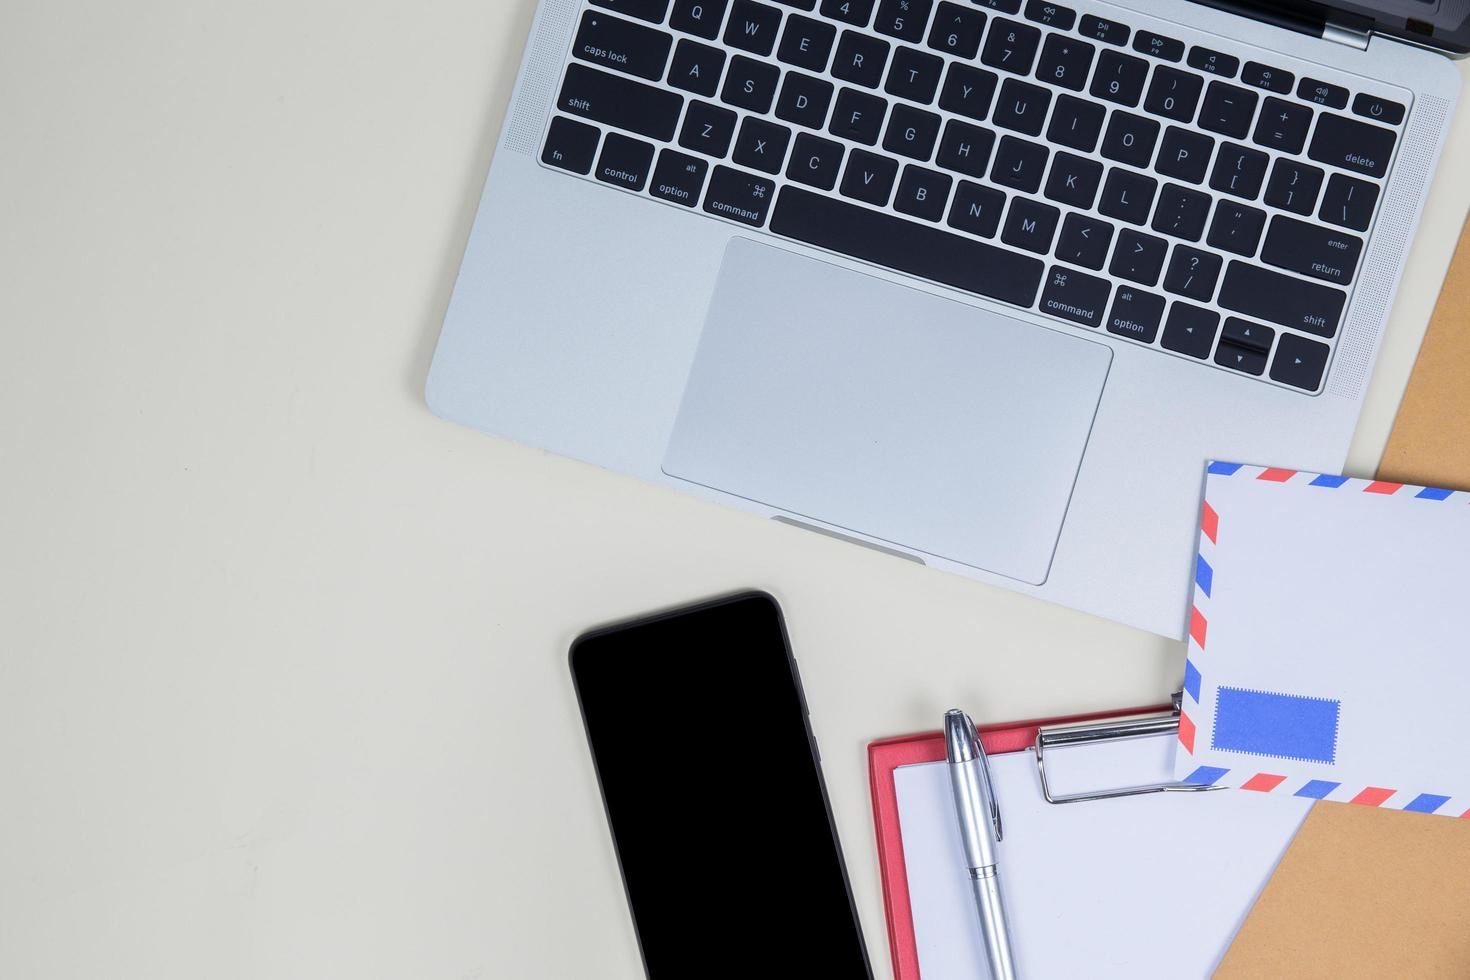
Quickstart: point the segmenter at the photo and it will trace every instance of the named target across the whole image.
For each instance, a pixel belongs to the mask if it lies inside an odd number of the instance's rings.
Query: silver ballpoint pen
[[[996,845],[1002,837],[1000,812],[992,787],[986,754],[969,716],[960,709],[950,709],[945,716],[947,762],[968,870],[974,893],[991,974],[994,980],[1015,980],[1016,974],[1000,889]]]

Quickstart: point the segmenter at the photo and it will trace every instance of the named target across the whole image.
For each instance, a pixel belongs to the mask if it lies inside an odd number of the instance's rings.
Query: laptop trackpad
[[[1109,347],[767,246],[736,238],[726,252],[663,465],[666,474],[901,546],[1031,583],[1044,582],[1111,359]]]

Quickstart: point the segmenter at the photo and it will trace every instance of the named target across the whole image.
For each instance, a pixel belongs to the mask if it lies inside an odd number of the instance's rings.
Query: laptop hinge
[[[1361,50],[1366,50],[1371,34],[1372,20],[1336,12],[1313,2],[1289,3],[1269,3],[1262,0],[1193,0],[1197,3],[1299,33],[1321,38]]]

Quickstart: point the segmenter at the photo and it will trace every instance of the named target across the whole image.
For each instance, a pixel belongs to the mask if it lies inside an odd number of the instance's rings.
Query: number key
[[[1141,97],[1149,66],[1143,59],[1109,50],[1102,53],[1089,91],[1095,97],[1129,107],[1136,107]]]
[[[1039,80],[1075,91],[1081,91],[1084,87],[1095,49],[1093,45],[1058,34],[1051,34],[1045,42],[1036,75]]]
[[[879,7],[874,27],[877,32],[912,43],[921,42],[924,32],[932,6],[932,0],[883,0]]]
[[[857,26],[866,27],[873,12],[874,0],[823,0],[821,11],[823,16]]]
[[[987,38],[981,61],[986,65],[1022,75],[1029,74],[1040,39],[1040,31],[1034,27],[1003,19],[996,19]]]
[[[1147,111],[1175,121],[1189,123],[1193,118],[1203,84],[1200,76],[1161,66],[1155,70],[1145,103]]]
[[[986,18],[983,13],[948,2],[941,2],[929,35],[928,44],[930,48],[964,58],[973,58],[979,49]]]

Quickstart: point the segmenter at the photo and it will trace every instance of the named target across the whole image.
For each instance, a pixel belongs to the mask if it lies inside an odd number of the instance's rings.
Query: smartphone
[[[571,669],[646,972],[652,980],[709,976],[871,978],[871,972],[783,619],[775,599],[763,593],[743,593],[596,630],[580,637],[570,650]]]

